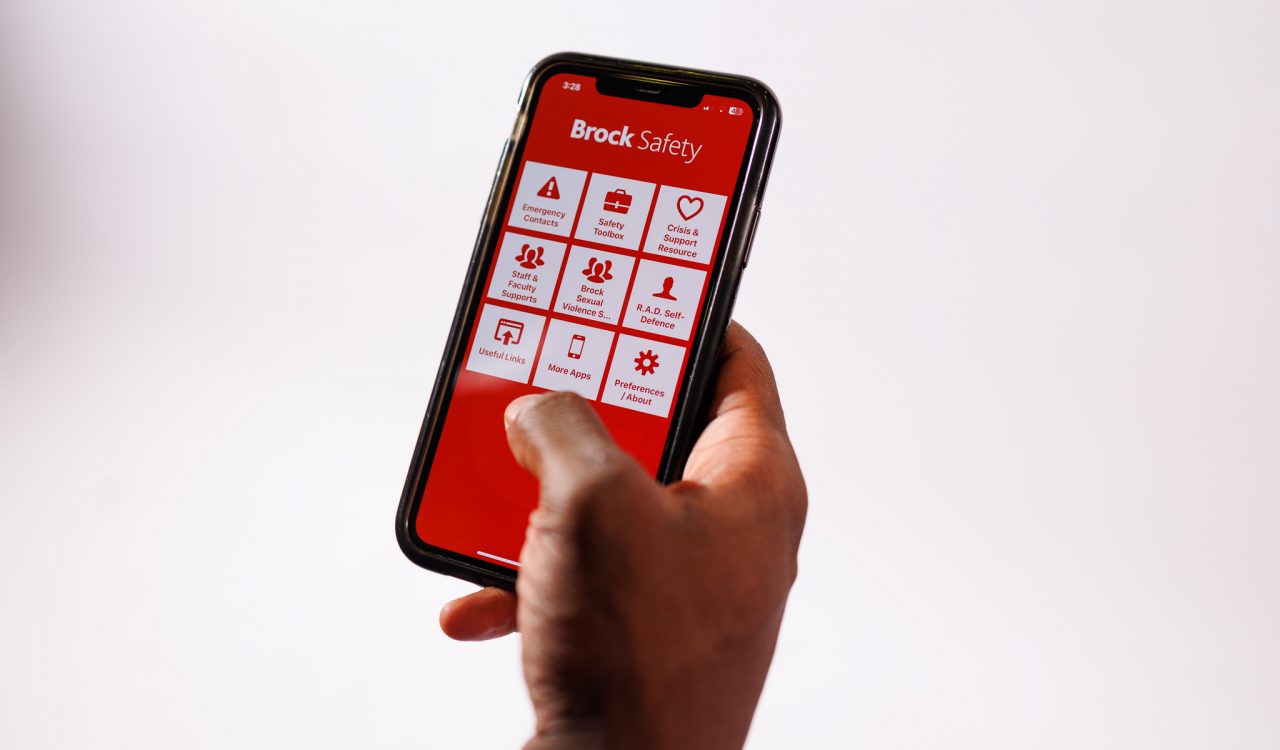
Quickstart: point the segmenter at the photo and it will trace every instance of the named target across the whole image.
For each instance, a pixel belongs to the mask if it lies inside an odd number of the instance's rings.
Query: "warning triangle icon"
[[[557,184],[556,179],[553,175],[537,193],[537,196],[554,200],[558,200],[560,197]]]

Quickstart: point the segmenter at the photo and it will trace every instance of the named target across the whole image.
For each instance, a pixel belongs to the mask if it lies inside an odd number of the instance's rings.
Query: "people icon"
[[[533,248],[528,244],[522,244],[521,253],[515,258],[521,267],[532,270],[545,264],[542,258],[545,249],[541,246]]]
[[[652,294],[653,297],[675,301],[678,299],[671,293],[674,282],[674,277],[668,276],[663,281],[661,291]]]
[[[610,272],[612,265],[611,259],[601,262],[593,256],[589,261],[586,268],[582,272],[591,282],[598,283],[602,283],[613,278]]]

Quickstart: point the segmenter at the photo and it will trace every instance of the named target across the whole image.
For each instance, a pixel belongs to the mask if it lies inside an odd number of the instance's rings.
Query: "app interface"
[[[753,110],[742,100],[708,95],[691,108],[602,95],[593,77],[562,73],[546,80],[538,98],[510,200],[484,282],[484,294],[469,337],[414,525],[425,543],[516,569],[529,513],[537,506],[537,483],[511,458],[501,417],[508,402],[522,395],[546,391],[573,391],[589,401],[617,443],[656,477],[691,344],[752,127]]]

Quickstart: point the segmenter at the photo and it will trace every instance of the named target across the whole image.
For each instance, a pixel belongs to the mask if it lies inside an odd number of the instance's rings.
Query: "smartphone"
[[[524,83],[514,129],[503,151],[401,499],[396,525],[401,550],[419,566],[484,585],[513,588],[528,517],[537,504],[537,483],[511,458],[501,417],[507,404],[522,394],[572,390],[590,403],[615,440],[660,482],[676,481],[706,416],[707,397],[759,215],[761,200],[780,128],[780,109],[769,87],[751,78],[564,52],[539,61]]]

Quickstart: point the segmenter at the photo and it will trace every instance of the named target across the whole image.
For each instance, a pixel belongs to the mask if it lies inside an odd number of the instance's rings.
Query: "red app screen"
[[[573,391],[589,401],[617,443],[656,477],[682,377],[753,124],[753,110],[744,100],[708,95],[694,106],[685,107],[600,94],[593,77],[563,73],[546,79],[537,98],[515,182],[485,275],[483,293],[456,379],[414,524],[419,537],[428,544],[516,569],[528,517],[537,502],[537,482],[514,462],[507,445],[502,416],[507,403],[522,395],[546,391]]]

